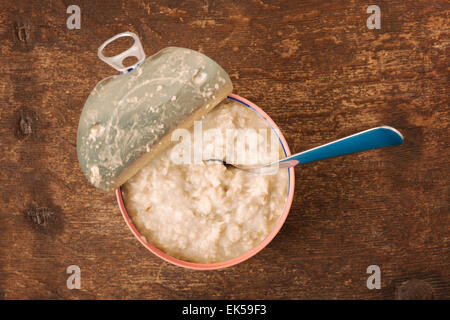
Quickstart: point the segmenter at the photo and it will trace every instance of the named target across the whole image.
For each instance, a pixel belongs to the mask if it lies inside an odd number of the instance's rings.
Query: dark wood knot
[[[29,209],[25,210],[24,214],[26,219],[31,223],[33,227],[39,230],[44,231],[51,230],[59,227],[60,223],[59,215],[53,210],[46,208],[30,207]]]
[[[433,289],[430,284],[422,280],[413,279],[402,283],[396,290],[396,300],[434,300],[434,294]]]
[[[16,22],[15,25],[15,32],[16,36],[19,41],[24,43],[27,44],[30,42],[31,26],[28,22]]]
[[[36,115],[32,110],[26,109],[22,109],[19,113],[16,122],[15,129],[15,133],[17,137],[17,138],[22,139],[26,138],[28,136],[35,135],[36,132],[37,122],[38,119]]]

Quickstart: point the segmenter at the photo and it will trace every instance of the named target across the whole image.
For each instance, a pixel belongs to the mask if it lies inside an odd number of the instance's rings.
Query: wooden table
[[[266,1],[142,1],[50,1],[0,0],[0,187],[0,297],[6,299],[18,298],[113,299],[252,298],[295,299],[394,299],[398,286],[410,279],[423,280],[437,299],[450,298],[449,163],[449,3],[443,0],[393,1]],[[296,169],[295,199],[286,223],[272,243],[256,256],[241,264],[224,270],[204,272],[187,270],[165,263],[141,246],[124,223],[113,193],[103,193],[90,186],[78,166],[76,147],[77,124],[84,102],[98,81],[117,72],[97,58],[97,47],[110,36],[127,30],[139,34],[148,55],[168,46],[183,46],[203,52],[221,64],[231,76],[236,93],[260,105],[279,125],[293,151],[297,152],[375,126],[392,125],[405,135],[405,145],[305,165]],[[68,30],[66,7],[77,3],[81,9],[81,29]],[[68,290],[66,267],[77,264],[81,270],[81,290]],[[366,285],[368,265],[378,265],[381,270],[381,289],[369,290]],[[381,29],[368,29],[366,8],[375,3],[381,8]]]

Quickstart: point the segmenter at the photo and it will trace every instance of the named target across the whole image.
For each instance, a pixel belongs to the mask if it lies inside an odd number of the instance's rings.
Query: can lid
[[[98,57],[122,73],[100,81],[89,95],[80,117],[77,138],[77,152],[80,165],[85,175],[92,185],[103,191],[111,191],[124,183],[170,144],[172,132],[178,128],[187,128],[227,97],[233,88],[229,76],[218,64],[208,57],[194,50],[176,47],[168,47],[145,59],[145,54],[138,37],[134,33],[126,32],[114,36],[101,45],[98,51]],[[135,41],[132,47],[120,54],[113,57],[105,57],[101,52],[109,43],[123,36],[131,36]],[[131,67],[123,67],[123,59],[132,55],[139,60]]]

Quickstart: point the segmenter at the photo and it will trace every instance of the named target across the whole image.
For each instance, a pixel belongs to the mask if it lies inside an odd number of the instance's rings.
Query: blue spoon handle
[[[283,159],[279,161],[280,167],[291,167],[296,165],[339,156],[384,147],[400,145],[403,143],[403,136],[395,128],[385,126],[370,129],[329,143],[291,156]]]

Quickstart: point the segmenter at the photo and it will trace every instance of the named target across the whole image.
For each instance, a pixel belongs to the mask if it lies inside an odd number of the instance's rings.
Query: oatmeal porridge
[[[183,163],[180,159],[195,158],[195,141],[188,149],[179,142],[159,154],[146,166],[124,184],[122,189],[127,211],[141,234],[147,241],[169,255],[185,261],[200,263],[212,263],[226,261],[246,253],[263,241],[275,225],[285,206],[288,189],[288,169],[277,169],[276,173],[265,175],[253,175],[240,170],[228,168],[218,161],[203,161],[207,159],[222,159],[229,163],[255,164],[273,161],[284,155],[281,145],[266,121],[254,111],[238,103],[228,101],[221,104],[205,116],[201,122],[202,128],[201,160],[193,163]],[[240,130],[253,139],[246,139],[239,145],[245,149],[245,157],[241,157],[235,132]],[[195,140],[195,126],[189,132],[188,142]],[[235,153],[229,152],[229,145],[235,145]]]

